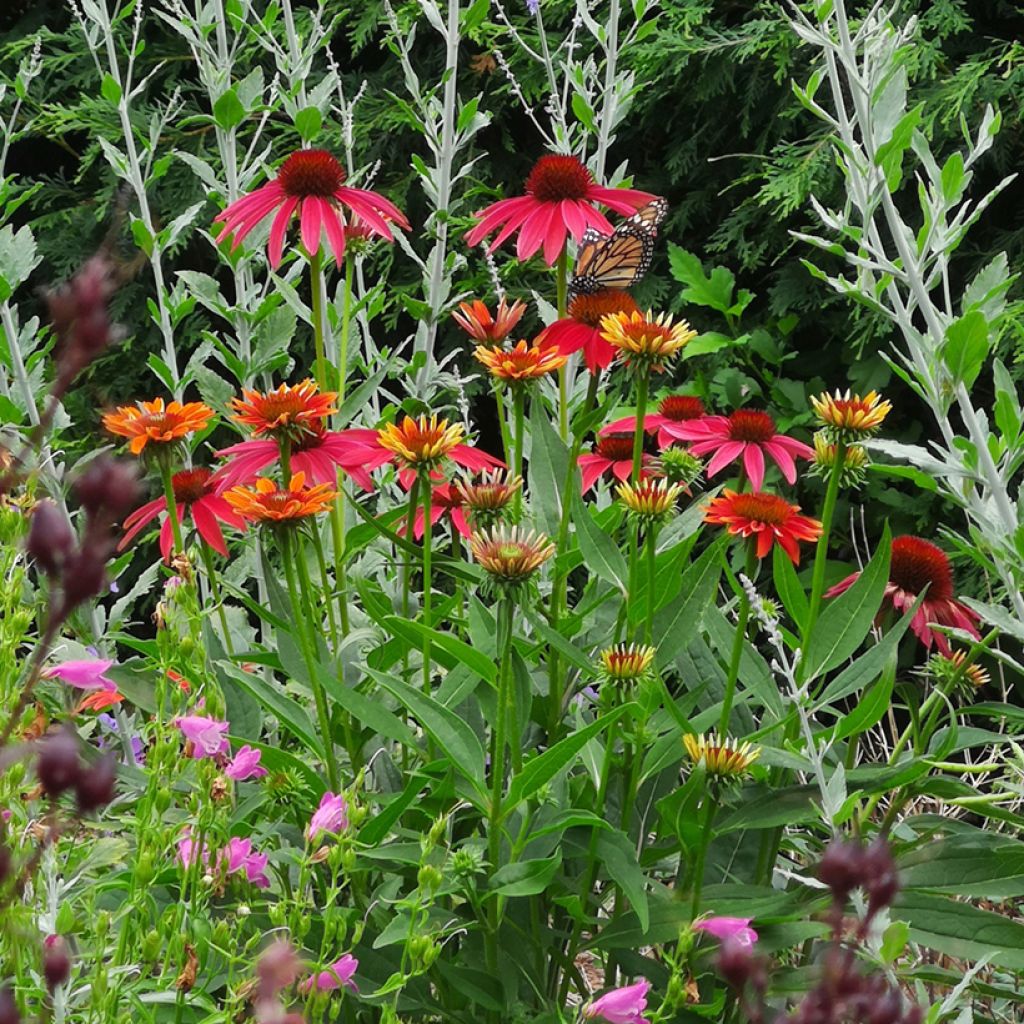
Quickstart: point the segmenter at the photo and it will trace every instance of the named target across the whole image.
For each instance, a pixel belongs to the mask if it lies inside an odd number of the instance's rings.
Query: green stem
[[[499,426],[502,442],[504,459],[507,465],[511,465],[513,456],[512,451],[512,444],[508,422],[508,418],[503,389],[496,380],[494,387],[494,392],[497,408]]]
[[[339,354],[337,396],[337,404],[339,408],[345,399],[347,382],[347,368],[351,321],[351,313],[353,289],[354,261],[351,255],[347,253],[345,259],[343,302],[342,312],[341,333],[339,343]]]
[[[719,737],[724,741],[728,734],[729,724],[746,634],[746,629],[750,613],[750,600],[745,588],[739,598],[738,620],[731,653],[719,726]],[[745,571],[749,578],[753,577],[757,559],[755,541],[753,537],[748,543]]]
[[[846,444],[840,440],[836,444],[836,457],[829,476],[822,514],[822,531],[817,544],[813,569],[811,592],[806,620],[803,627],[801,647],[806,648],[806,643],[817,620],[824,591],[824,584],[832,523],[837,502],[838,490],[846,453]]]
[[[648,527],[646,539],[647,583],[647,602],[644,635],[644,643],[648,645],[652,644],[655,605],[656,557],[657,525],[651,521]]]
[[[408,508],[406,517],[405,534],[406,542],[414,543],[414,528],[416,513],[419,507],[419,498],[420,478],[418,474],[413,480],[409,493]],[[412,567],[411,554],[407,554],[402,564],[402,614],[405,619],[409,620]],[[403,659],[404,670],[408,673],[409,665],[409,652],[407,647]]]
[[[159,466],[162,484],[169,518],[171,525],[173,544],[173,550],[172,555],[184,553],[181,525],[179,520],[173,485],[173,476],[169,462],[166,457],[160,456],[159,461]]]
[[[316,381],[322,393],[328,391],[328,376],[326,356],[326,327],[324,316],[323,290],[324,286],[321,249],[309,256],[311,289],[311,308],[313,327],[316,368]]]
[[[279,455],[283,485],[284,487],[288,486],[292,478],[291,463],[291,439],[286,435],[279,437]]]
[[[210,593],[217,608],[223,634],[224,647],[229,656],[233,656],[234,652],[227,622],[225,610],[217,576],[212,552],[205,540],[200,543],[200,548],[210,588]]]
[[[521,385],[513,385],[514,438],[513,474],[517,477],[522,477],[524,456],[524,419],[525,391]],[[513,508],[513,521],[518,523],[522,517],[522,501],[523,487],[519,487],[515,494]]]
[[[642,468],[643,447],[645,431],[644,425],[648,400],[649,382],[649,375],[644,371],[637,377],[637,397],[636,422],[634,430],[631,479],[634,485],[639,481]]]
[[[311,523],[312,540],[318,563],[323,589],[332,643],[332,650],[336,651],[338,646],[338,634],[333,602],[331,598],[331,586],[323,543],[316,523]]]
[[[717,797],[709,791],[706,794],[706,805],[699,846],[692,876],[691,921],[695,920],[699,916],[701,901],[707,852],[712,836],[712,826],[718,803]]]
[[[556,265],[556,298],[557,316],[559,320],[565,318],[567,307],[568,264],[568,247],[564,246],[558,258]],[[567,443],[569,436],[568,393],[568,368],[567,364],[559,368],[558,375],[559,401],[559,433],[563,441]]]
[[[423,514],[424,518],[422,547],[423,553],[423,624],[428,629],[432,628],[432,489],[429,472],[424,472],[421,486],[423,494]],[[431,642],[428,635],[423,638],[422,646],[423,678],[423,693],[430,695],[431,663]]]

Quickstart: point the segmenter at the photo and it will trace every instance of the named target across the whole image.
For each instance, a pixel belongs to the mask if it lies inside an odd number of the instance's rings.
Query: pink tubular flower
[[[740,409],[728,416],[710,416],[688,422],[666,424],[663,429],[670,437],[691,442],[690,451],[695,457],[714,453],[706,468],[706,474],[710,478],[735,460],[742,458],[743,468],[755,491],[761,490],[765,471],[765,455],[769,456],[778,466],[787,482],[791,484],[796,480],[795,457],[813,458],[815,452],[808,445],[777,433],[774,420],[768,413],[756,410]]]
[[[248,779],[263,777],[269,773],[260,763],[262,751],[244,744],[236,753],[224,770],[225,775],[236,781],[244,781]]]
[[[633,435],[617,434],[599,437],[593,452],[579,456],[578,463],[582,470],[581,493],[586,493],[598,480],[604,474],[610,472],[618,481],[626,481],[632,473],[633,459]],[[642,466],[646,466],[652,459],[645,453],[642,457]],[[641,476],[649,475],[646,471],[642,471]]]
[[[219,495],[212,471],[206,467],[180,471],[172,476],[178,522],[183,523],[187,512],[202,539],[221,555],[226,556],[228,552],[219,522],[244,531],[246,524]],[[164,562],[170,559],[173,545],[173,532],[166,499],[161,497],[138,508],[127,517],[123,525],[126,531],[118,545],[118,550],[122,550],[148,525],[159,518],[163,518],[159,543]]]
[[[336,484],[338,468],[342,469],[366,491],[373,490],[373,483],[359,456],[342,433],[327,430],[321,427],[308,431],[295,441],[291,450],[291,467],[293,472],[303,472],[307,481],[313,484]],[[264,468],[278,461],[281,450],[277,441],[270,439],[251,439],[216,452],[218,457],[228,457],[229,461],[215,472],[213,477],[219,493],[231,488],[252,483]]]
[[[44,671],[45,678],[56,678],[75,688],[85,690],[116,690],[116,683],[104,674],[114,664],[113,660],[77,660],[65,661]]]
[[[307,837],[310,842],[316,842],[323,831],[335,836],[348,828],[347,803],[343,795],[328,791],[324,793],[318,808],[314,813],[307,828]]]
[[[644,978],[633,985],[615,989],[588,1004],[583,1011],[583,1016],[587,1019],[598,1017],[612,1024],[649,1024],[643,1013],[647,1004],[647,994],[651,983]]]
[[[742,918],[723,916],[715,916],[693,923],[693,931],[703,931],[717,938],[722,941],[733,940],[742,946],[752,946],[758,939],[757,932],[749,926],[752,918]]]
[[[948,640],[933,624],[962,629],[976,639],[981,638],[976,625],[980,620],[977,614],[954,597],[954,581],[948,556],[934,544],[913,536],[900,536],[892,539],[889,581],[883,595],[883,611],[887,608],[901,616],[910,610],[921,593],[925,591],[925,596],[911,621],[910,628],[928,651],[934,644],[942,654],[949,655],[951,650]],[[837,596],[852,586],[860,574],[854,573],[825,592],[825,598]]]
[[[358,993],[358,988],[352,978],[359,965],[359,960],[347,952],[327,968],[308,978],[300,984],[299,989],[302,993],[307,993],[315,986],[318,991],[323,992],[333,991],[345,987]]]
[[[700,419],[706,416],[706,411],[702,401],[697,397],[678,395],[670,395],[660,401],[657,413],[646,414],[644,418],[644,430],[649,433],[657,433],[657,442],[660,449],[667,448],[677,440],[666,428],[670,425]],[[601,429],[601,435],[624,432],[632,434],[635,429],[636,414],[614,421]]]
[[[185,826],[182,836],[177,843],[177,856],[183,868],[188,869],[192,864],[198,851],[203,864],[207,864],[209,859],[205,845],[200,848],[199,843],[193,838],[191,826]]]
[[[191,756],[196,759],[227,754],[230,748],[226,733],[229,727],[228,721],[218,721],[204,716],[192,715],[190,716],[179,716],[174,719],[174,724],[182,733],[192,746]]]
[[[233,234],[232,249],[236,249],[248,234],[274,212],[268,243],[269,262],[275,269],[280,265],[285,237],[290,222],[295,214],[299,217],[301,241],[308,254],[319,252],[324,233],[339,267],[343,263],[346,240],[344,207],[361,220],[361,230],[394,241],[389,221],[409,231],[410,225],[399,209],[382,195],[372,191],[344,186],[346,171],[333,155],[321,148],[296,151],[283,162],[274,180],[232,203],[214,219],[225,224],[216,239],[218,243]]]
[[[269,879],[266,874],[266,869],[268,862],[268,855],[252,852],[252,844],[250,838],[231,838],[221,857],[229,874],[241,871],[245,874],[247,881],[259,888],[268,888],[270,884]]]
[[[579,242],[587,228],[592,227],[605,234],[613,233],[613,227],[595,204],[600,203],[620,214],[629,215],[654,198],[652,194],[632,189],[609,188],[597,185],[589,171],[578,158],[568,155],[550,154],[541,157],[534,166],[525,184],[526,195],[500,200],[477,214],[478,224],[465,235],[470,246],[478,245],[486,236],[500,229],[487,250],[492,253],[502,242],[518,231],[517,258],[523,262],[543,247],[543,258],[550,267],[564,249],[568,236]]]

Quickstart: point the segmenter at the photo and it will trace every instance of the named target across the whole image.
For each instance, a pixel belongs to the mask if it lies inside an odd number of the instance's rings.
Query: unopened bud
[[[57,575],[74,546],[74,535],[66,518],[51,501],[41,501],[35,508],[32,514],[31,523],[26,543],[26,550],[40,568],[50,576]]]
[[[86,471],[75,484],[75,492],[84,509],[91,515],[107,517],[111,522],[120,520],[137,506],[139,495],[139,486],[136,468],[127,462],[107,456],[101,456],[93,461]]]
[[[77,804],[80,812],[87,813],[105,806],[113,800],[115,795],[117,772],[116,762],[112,754],[106,754],[94,764],[82,772],[76,785]]]
[[[39,781],[48,796],[55,797],[76,784],[80,776],[79,745],[77,736],[65,728],[51,735],[44,740],[40,748],[36,770]]]
[[[44,941],[43,973],[48,987],[51,991],[66,982],[70,976],[71,966],[71,960],[65,943],[62,937],[58,935],[50,935]]]
[[[20,1024],[21,1018],[12,990],[8,985],[4,985],[0,990],[0,1024]]]

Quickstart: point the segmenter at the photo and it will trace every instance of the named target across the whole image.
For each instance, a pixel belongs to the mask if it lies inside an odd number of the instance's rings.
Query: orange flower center
[[[928,587],[927,600],[950,600],[953,595],[952,573],[947,555],[934,544],[913,536],[894,537],[891,550],[890,581],[901,589],[916,595]]]
[[[287,158],[279,169],[277,179],[287,195],[298,198],[305,198],[311,196],[331,198],[344,181],[346,176],[344,168],[332,154],[321,149],[298,150]]]
[[[567,311],[567,317],[593,328],[599,327],[603,317],[621,312],[630,313],[639,311],[635,300],[626,292],[620,289],[606,288],[590,294],[579,294],[570,301]]]
[[[690,396],[669,396],[662,400],[659,406],[660,414],[673,421],[685,421],[700,418],[705,414],[705,409],[702,401],[698,398]]]
[[[208,482],[213,472],[207,468],[196,468],[194,469],[181,471],[172,475],[172,483],[175,501],[180,504],[188,505],[204,497],[208,492]]]
[[[729,435],[731,440],[753,443],[761,443],[769,441],[776,434],[776,425],[771,416],[765,412],[753,410],[736,410],[729,418]]]
[[[626,434],[612,434],[599,438],[595,450],[598,455],[616,461],[624,461],[632,458],[633,448],[633,436]]]
[[[732,500],[731,514],[736,517],[771,525],[783,525],[793,513],[793,507],[781,497],[764,493],[746,493],[736,495]]]
[[[564,155],[545,155],[538,160],[527,179],[525,188],[528,193],[538,200],[548,202],[584,199],[593,183],[593,179],[589,171],[576,157]]]
[[[261,398],[258,405],[259,413],[262,418],[269,423],[288,423],[301,414],[308,412],[309,406],[306,397],[296,391],[287,391],[283,393],[271,393]]]

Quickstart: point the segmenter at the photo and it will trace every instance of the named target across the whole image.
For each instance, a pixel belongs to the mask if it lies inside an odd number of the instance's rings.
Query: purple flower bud
[[[77,806],[82,813],[87,813],[105,806],[114,799],[116,788],[117,768],[114,756],[107,754],[81,773],[76,785]]]
[[[67,729],[62,729],[44,739],[40,747],[36,770],[39,781],[48,796],[55,797],[76,784],[80,774],[79,747],[77,736]]]
[[[0,989],[0,1024],[20,1024],[21,1018],[12,990],[7,984]]]
[[[51,991],[68,980],[71,970],[71,960],[65,943],[62,937],[58,935],[49,935],[44,941],[43,973],[48,987]]]
[[[834,898],[844,904],[850,892],[861,884],[864,877],[863,857],[865,853],[859,843],[838,841],[831,844],[826,850],[819,865],[818,878],[833,891]]]
[[[90,547],[76,552],[67,559],[63,576],[64,590],[64,611],[66,615],[81,603],[97,595],[103,591],[106,581],[106,552]]]
[[[12,856],[8,847],[4,844],[0,844],[0,886],[5,882],[10,873],[12,864]]]
[[[75,538],[66,518],[51,501],[41,501],[35,508],[32,515],[30,528],[26,543],[26,550],[40,568],[50,576],[57,575],[73,547]]]
[[[75,485],[75,492],[84,509],[92,516],[107,518],[112,522],[120,520],[137,506],[140,492],[136,468],[131,464],[105,455],[94,460]]]

